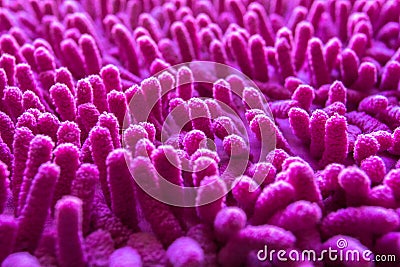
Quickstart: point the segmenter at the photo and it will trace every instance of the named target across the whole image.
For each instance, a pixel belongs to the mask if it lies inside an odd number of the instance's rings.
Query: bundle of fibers
[[[369,249],[371,259],[376,255],[392,255],[392,262],[381,262],[376,266],[400,266],[400,2],[396,0],[253,0],[0,0],[0,266],[77,266],[192,266],[375,266],[374,262],[364,258],[336,261],[330,258],[281,261],[276,256],[261,260],[257,256],[262,249],[291,252],[314,250],[319,256],[324,249],[331,248],[361,252]],[[192,195],[187,194],[187,188],[197,188]],[[175,188],[174,194],[167,193],[168,186]],[[260,152],[267,139],[269,148]]]

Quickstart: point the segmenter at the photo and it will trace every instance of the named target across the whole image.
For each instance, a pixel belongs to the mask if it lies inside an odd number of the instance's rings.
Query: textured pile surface
[[[400,266],[400,2],[396,0],[287,0],[29,0],[0,0],[0,260],[1,266],[119,266],[227,266],[376,266],[366,259],[334,262],[330,259],[282,262],[275,257],[261,262],[256,254],[266,246],[270,249],[292,251],[314,250],[318,253],[327,248],[342,248],[340,241],[346,240],[346,249],[362,252],[368,249],[374,254],[396,255],[397,262],[377,263],[377,266]],[[193,203],[183,208],[153,197],[184,203],[191,198]],[[175,194],[168,194],[165,180],[177,188]],[[191,197],[182,189],[198,187]],[[266,152],[259,148],[273,144]]]

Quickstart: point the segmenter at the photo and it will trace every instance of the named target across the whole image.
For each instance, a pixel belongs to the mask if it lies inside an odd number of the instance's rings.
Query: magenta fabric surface
[[[111,266],[222,267],[307,266],[400,266],[400,0],[20,0],[0,0],[0,266],[42,266],[50,267]],[[312,249],[320,258],[284,261],[276,255],[262,259],[261,254],[267,248],[289,254]],[[371,253],[361,259],[341,259],[323,258],[323,251],[334,248],[342,253]],[[392,256],[391,261],[377,261],[379,255]]]

